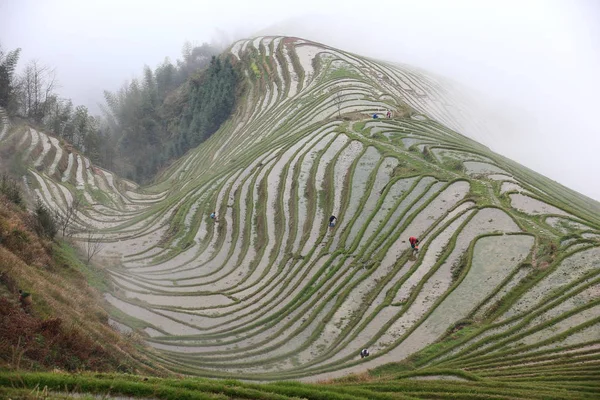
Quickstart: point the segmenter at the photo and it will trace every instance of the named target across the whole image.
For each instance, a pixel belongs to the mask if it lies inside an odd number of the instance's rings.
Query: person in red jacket
[[[413,250],[413,252],[418,252],[418,246],[419,240],[415,237],[411,236],[409,239],[409,241]]]

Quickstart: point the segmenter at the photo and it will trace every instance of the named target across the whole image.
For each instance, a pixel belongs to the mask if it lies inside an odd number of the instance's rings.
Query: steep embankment
[[[79,261],[73,248],[63,241],[58,242],[50,240],[54,230],[47,213],[43,208],[38,208],[34,214],[26,210],[16,182],[3,175],[0,179],[0,368],[35,370],[129,372],[157,373],[162,369],[150,367],[147,359],[138,351],[134,337],[124,337],[108,325],[109,316],[102,307],[102,296],[100,292],[91,288],[90,283],[102,289],[102,274]]]
[[[472,121],[467,104],[459,104],[442,80],[410,68],[371,60],[296,38],[266,37],[234,43],[230,55],[244,71],[247,89],[236,113],[215,135],[163,173],[156,185],[141,189],[89,164],[84,157],[62,151],[59,161],[51,160],[47,136],[30,129],[10,129],[3,139],[40,167],[29,170],[29,187],[51,207],[65,210],[75,195],[83,196],[86,203],[74,223],[105,243],[101,253],[114,287],[105,300],[118,311],[119,321],[147,335],[147,343],[156,349],[154,360],[172,371],[209,376],[234,376],[250,379],[327,379],[378,367],[376,374],[416,368],[410,375],[451,375],[468,370],[469,378],[532,382],[552,379],[557,386],[598,379],[600,259],[600,205],[504,158],[459,133]],[[421,238],[421,251],[414,257],[407,242],[410,235]],[[366,346],[372,355],[362,360],[357,354]],[[331,214],[339,219],[334,229],[326,225]],[[391,362],[404,362],[398,366],[380,367]],[[393,118],[383,118],[389,109]],[[208,216],[216,210],[216,221]]]

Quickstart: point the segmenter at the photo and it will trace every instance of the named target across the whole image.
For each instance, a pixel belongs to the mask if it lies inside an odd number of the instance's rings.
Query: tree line
[[[199,47],[184,47],[182,59],[173,64],[167,59],[153,71],[148,66],[144,67],[143,77],[125,84],[115,93],[105,92],[106,105],[103,109],[111,137],[115,138],[120,155],[114,169],[122,175],[137,181],[144,182],[173,160],[210,137],[229,116],[233,110],[238,83],[238,74],[228,59],[222,60],[217,56],[218,50],[205,44]]]
[[[40,127],[72,144],[78,149],[96,162],[101,161],[97,154],[102,145],[100,125],[100,120],[90,114],[86,106],[74,106],[71,100],[62,98],[57,94],[58,82],[55,69],[43,64],[37,60],[33,60],[26,64],[21,73],[17,74],[16,69],[19,59],[21,48],[6,52],[0,45],[0,106],[7,110],[9,115],[23,118],[33,125]]]
[[[239,88],[239,73],[227,58],[218,57],[219,50],[207,44],[196,46],[186,43],[183,48],[182,57],[173,63],[167,58],[154,69],[145,66],[141,77],[125,83],[115,92],[105,91],[101,116],[92,116],[85,106],[75,106],[71,100],[59,97],[57,90],[56,70],[35,60],[29,62],[19,74],[15,73],[21,50],[4,51],[0,45],[0,107],[5,108],[10,115],[20,117],[67,141],[97,164],[135,181],[142,183],[149,182],[161,168],[210,137],[232,113]]]

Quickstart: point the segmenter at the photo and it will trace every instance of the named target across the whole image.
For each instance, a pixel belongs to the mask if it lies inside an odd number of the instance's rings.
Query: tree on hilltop
[[[20,47],[11,51],[5,52],[0,44],[0,107],[7,109],[11,111],[16,106],[15,97],[15,85],[16,85],[14,73],[18,62],[21,50]]]

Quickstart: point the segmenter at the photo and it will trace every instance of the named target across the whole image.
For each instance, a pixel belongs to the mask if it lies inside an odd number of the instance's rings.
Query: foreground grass
[[[424,398],[473,399],[493,398],[498,399],[573,399],[598,398],[598,388],[594,385],[570,385],[557,382],[542,383],[538,382],[508,382],[490,379],[464,380],[417,380],[414,375],[401,378],[378,380],[364,376],[354,377],[355,383],[350,379],[331,383],[309,384],[296,382],[248,383],[235,380],[214,380],[202,378],[156,378],[125,374],[101,374],[87,373],[79,374],[0,371],[0,397],[15,399],[47,399],[86,398],[105,398],[117,396],[127,396],[135,398],[170,399],[359,399],[401,399]],[[460,371],[432,371],[421,376],[440,377],[460,377]]]

